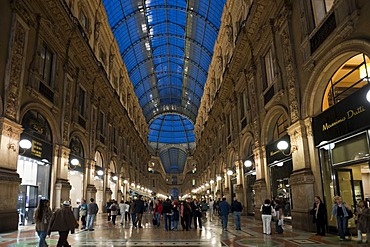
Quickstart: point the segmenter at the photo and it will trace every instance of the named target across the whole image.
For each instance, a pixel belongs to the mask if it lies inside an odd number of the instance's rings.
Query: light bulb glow
[[[222,179],[222,177],[221,176],[217,176],[217,181],[221,181]]]
[[[366,98],[369,103],[370,103],[370,90],[369,90],[366,95]]]
[[[19,143],[19,146],[24,149],[30,149],[32,145],[31,141],[30,141],[26,139],[22,139]]]
[[[214,184],[214,180],[212,180],[214,179],[210,180],[210,184]]]
[[[98,170],[97,173],[97,175],[101,176],[105,173],[101,170]]]
[[[253,164],[251,160],[247,160],[244,162],[244,166],[248,168],[251,167],[252,167]]]
[[[71,160],[70,163],[75,166],[77,166],[79,163],[78,159],[75,158]]]
[[[286,150],[287,149],[289,145],[288,142],[284,141],[280,141],[279,143],[278,141],[277,148],[280,150]]]
[[[233,171],[232,170],[228,170],[227,173],[227,175],[231,176],[232,174],[233,176]]]

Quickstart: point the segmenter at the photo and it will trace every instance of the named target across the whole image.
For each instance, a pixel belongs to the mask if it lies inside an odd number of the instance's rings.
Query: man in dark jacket
[[[202,217],[200,205],[197,200],[196,197],[191,204],[191,206],[193,214],[194,222],[194,228],[197,229],[197,222],[198,222],[200,230],[202,230],[202,222],[201,217]]]
[[[240,219],[241,213],[243,208],[242,204],[238,201],[236,197],[234,197],[234,200],[231,205],[231,211],[233,212],[234,222],[236,229],[237,230],[241,230]]]
[[[70,203],[69,201],[64,201],[63,203],[63,207],[54,212],[51,218],[48,229],[47,233],[50,237],[51,232],[54,231],[58,231],[59,233],[59,239],[57,245],[57,247],[68,247],[70,246],[67,240],[68,236],[70,230],[72,234],[73,234],[75,230],[78,226],[78,224],[71,210]]]
[[[93,231],[94,222],[99,209],[97,204],[94,202],[94,198],[91,198],[87,208],[87,215],[86,230]]]
[[[222,221],[223,230],[227,231],[228,217],[230,210],[230,206],[228,202],[227,203],[225,196],[220,203],[219,201],[219,213],[221,217]]]
[[[164,222],[165,230],[167,231],[171,230],[171,225],[172,207],[171,202],[169,198],[167,198],[165,202],[162,203],[162,214],[164,218]]]
[[[136,214],[136,220],[134,224],[134,228],[135,227],[143,228],[141,222],[142,222],[142,218],[144,210],[144,202],[141,195],[140,194],[138,199],[134,201],[134,211]]]

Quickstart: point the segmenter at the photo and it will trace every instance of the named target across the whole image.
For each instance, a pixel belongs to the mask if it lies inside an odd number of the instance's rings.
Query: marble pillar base
[[[267,197],[267,190],[266,183],[265,179],[259,179],[254,183],[253,188],[255,192],[255,206],[254,210],[255,212],[255,216],[254,214],[255,219],[261,220],[261,214],[260,210],[261,206]]]
[[[19,176],[15,171],[0,169],[0,228],[0,232],[5,232],[18,229],[18,219],[17,202],[19,187],[21,180]]]
[[[65,201],[69,201],[70,199],[70,191],[72,187],[68,181],[69,180],[59,179],[56,181],[55,190],[55,194],[56,192],[55,198],[55,202],[56,208],[60,208],[64,200]]]
[[[95,201],[96,197],[97,190],[95,186],[91,184],[87,184],[86,193],[86,199],[87,203],[90,203],[90,199],[93,198],[94,198]]]
[[[292,220],[292,224],[293,228],[306,231],[316,231],[316,226],[312,222],[312,217],[309,213],[312,208],[314,201],[314,177],[312,171],[309,169],[303,169],[301,170],[293,171],[290,178],[290,184],[292,191],[292,197],[293,209],[291,210]]]

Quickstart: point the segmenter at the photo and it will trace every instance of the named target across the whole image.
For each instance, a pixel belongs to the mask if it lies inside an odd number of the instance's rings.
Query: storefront
[[[269,170],[270,183],[271,189],[271,194],[273,199],[279,199],[282,207],[285,218],[287,221],[291,221],[291,212],[293,205],[289,180],[293,170],[293,165],[292,160],[291,153],[285,151],[281,149],[279,149],[278,144],[280,143],[284,143],[288,146],[284,150],[290,150],[290,138],[288,134],[282,137],[271,143],[266,146],[266,150],[267,162]]]
[[[355,92],[320,114],[313,119],[313,124],[315,145],[319,148],[321,170],[324,196],[328,214],[331,215],[331,210],[333,206],[333,196],[340,195],[347,204],[354,208],[360,200],[365,200],[370,207],[370,153],[369,149],[370,137],[370,85],[368,84],[359,89],[357,87]],[[331,230],[336,228],[336,221],[329,221],[328,223]],[[353,217],[349,222],[349,227],[354,229],[355,223]]]
[[[70,192],[70,196],[71,202],[73,207],[77,207],[83,198],[83,187],[85,166],[84,155],[84,151],[81,142],[77,137],[73,137],[71,140],[69,148],[70,148],[69,167],[69,181],[72,187]]]
[[[19,225],[25,225],[34,223],[34,212],[40,199],[50,199],[50,185],[52,153],[52,140],[50,126],[44,117],[36,111],[30,111],[25,114],[22,123],[24,130],[20,137],[20,140],[28,140],[32,146],[28,149],[20,147],[19,152],[17,168],[17,172],[22,180],[19,190],[17,208],[19,215]]]

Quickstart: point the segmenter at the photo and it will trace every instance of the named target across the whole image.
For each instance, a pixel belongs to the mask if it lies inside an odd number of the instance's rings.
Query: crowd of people
[[[241,230],[241,225],[240,218],[243,208],[242,204],[234,197],[230,205],[225,198],[214,201],[211,199],[198,201],[198,198],[188,198],[179,201],[168,198],[164,200],[157,198],[148,201],[144,201],[141,195],[132,200],[128,201],[121,200],[119,203],[115,200],[110,200],[106,203],[105,207],[107,214],[107,220],[116,225],[117,216],[120,215],[120,224],[123,225],[132,222],[132,228],[143,228],[143,217],[144,211],[152,216],[152,224],[159,228],[163,222],[165,231],[180,230],[180,224],[183,231],[188,231],[192,228],[202,230],[204,221],[207,217],[211,223],[215,216],[220,217],[223,231],[227,231],[230,212],[233,215],[235,230]],[[60,236],[56,247],[66,247],[70,246],[67,240],[69,232],[73,233],[79,225],[77,220],[71,209],[70,201],[64,201],[62,207],[54,212],[51,211],[49,201],[45,199],[41,199],[35,212],[36,231],[39,237],[39,247],[43,247],[48,246],[45,240],[50,235],[52,231],[58,231]],[[370,209],[365,201],[359,201],[353,213],[351,207],[344,202],[340,196],[335,196],[330,221],[336,220],[340,240],[344,240],[347,235],[351,236],[348,227],[348,219],[355,217],[358,236],[358,241],[368,243],[368,236],[370,232]],[[263,234],[271,235],[271,222],[275,221],[275,233],[279,234],[283,233],[284,217],[283,209],[278,198],[274,200],[266,199],[260,209],[263,226]],[[83,199],[79,206],[79,220],[81,220],[81,230],[94,231],[94,224],[99,208],[92,197],[88,205]],[[317,235],[325,236],[327,229],[328,220],[326,207],[320,197],[316,195],[311,212],[313,219],[313,223],[316,224]]]

